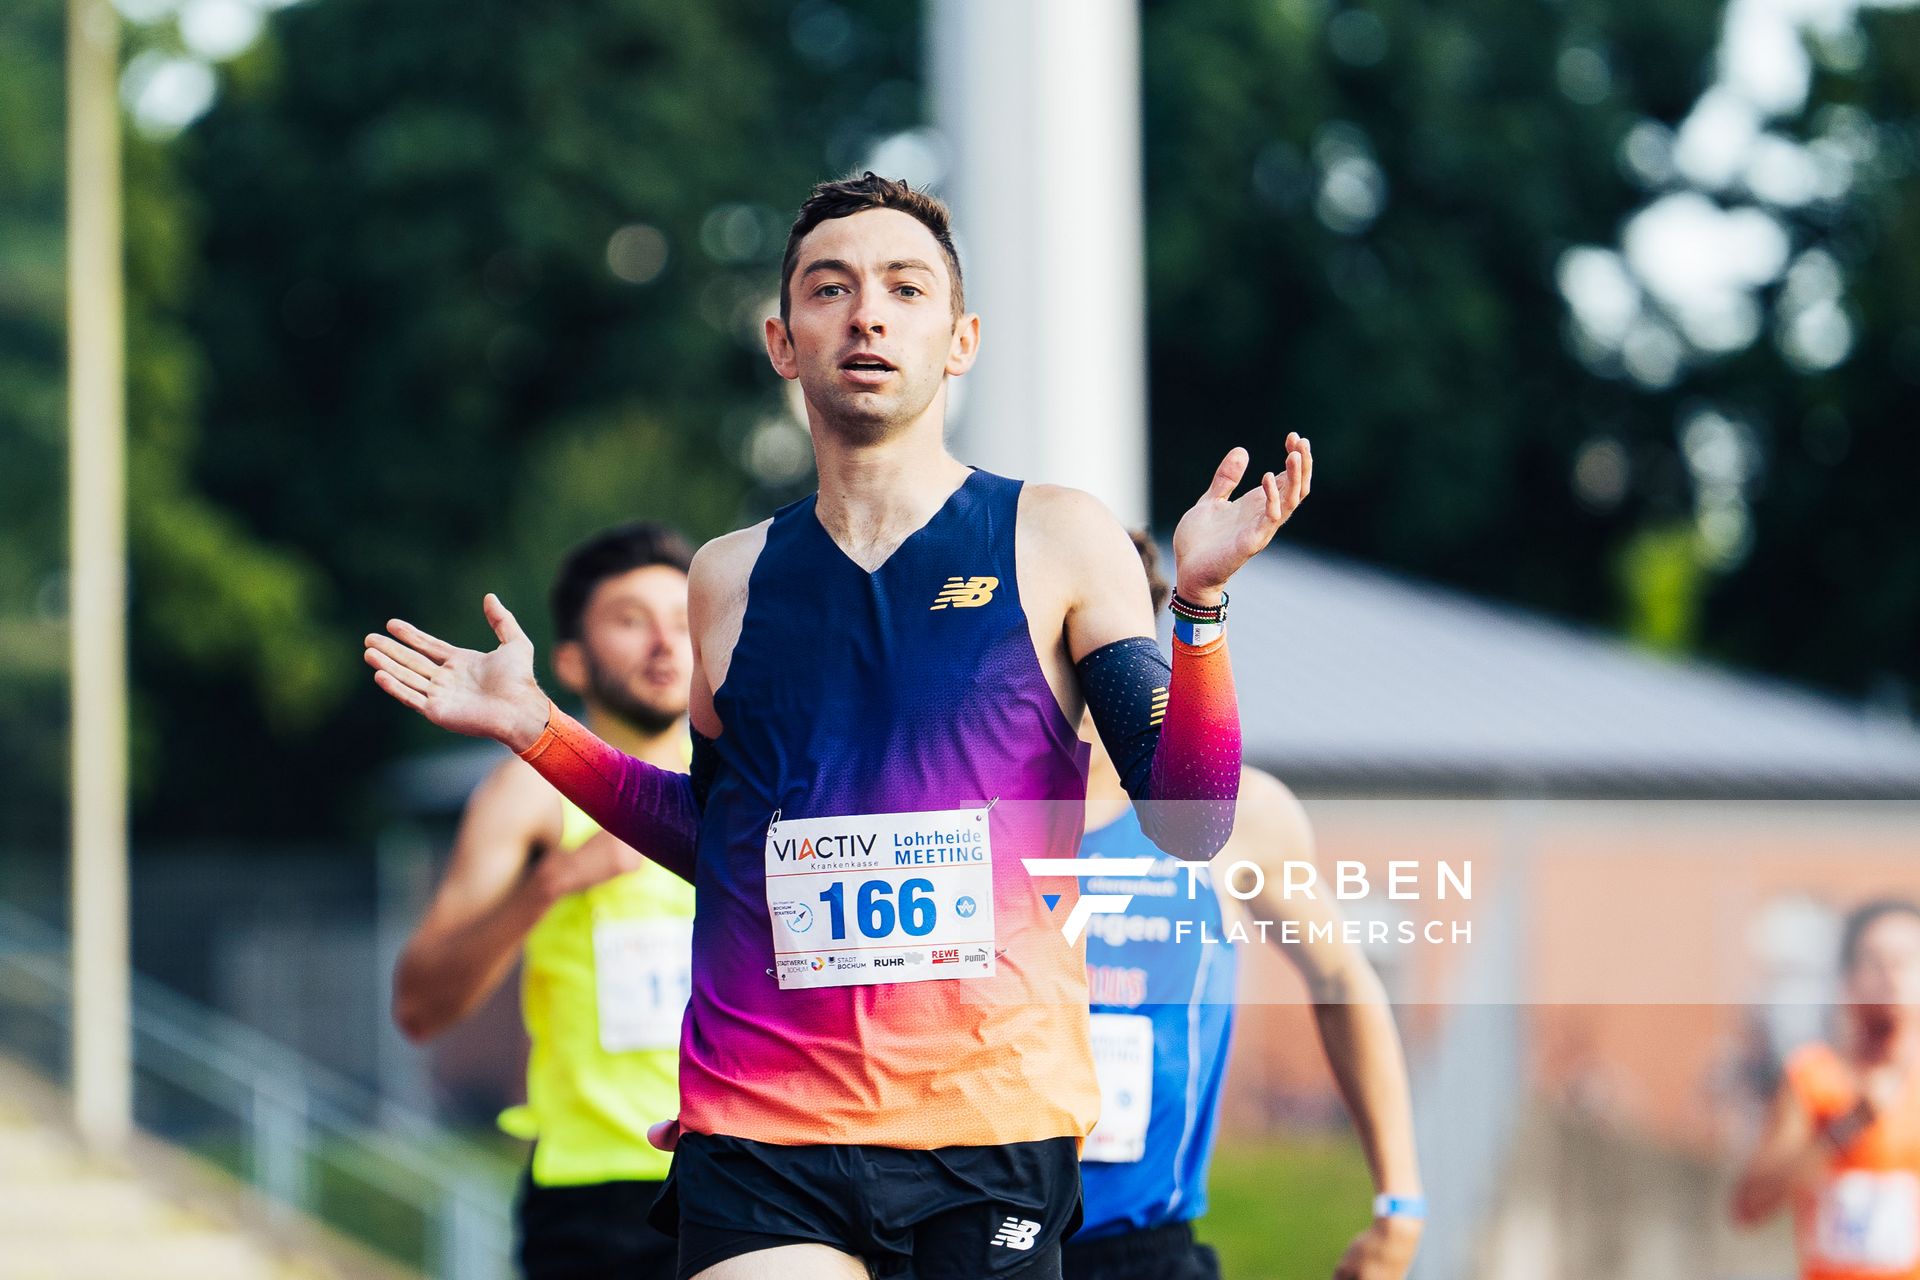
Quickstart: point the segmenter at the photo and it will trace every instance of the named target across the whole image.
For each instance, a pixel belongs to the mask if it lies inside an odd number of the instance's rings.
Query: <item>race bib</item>
[[[1920,1180],[1913,1173],[1850,1170],[1835,1174],[1822,1190],[1814,1217],[1812,1252],[1819,1262],[1833,1266],[1883,1270],[1905,1275],[1920,1261]]]
[[[776,979],[781,990],[992,976],[995,970],[993,878],[987,807],[924,812],[781,820],[769,824],[765,849],[765,886],[771,922]]]
[[[594,923],[595,982],[601,1047],[609,1053],[678,1048],[682,1019],[691,989],[691,920],[607,920]]]
[[[1152,1100],[1154,1041],[1152,1020],[1145,1015],[1096,1013],[1091,1016],[1091,1038],[1096,1073],[1101,1095],[1100,1119],[1086,1140],[1082,1160],[1110,1163],[1132,1163],[1144,1157]]]

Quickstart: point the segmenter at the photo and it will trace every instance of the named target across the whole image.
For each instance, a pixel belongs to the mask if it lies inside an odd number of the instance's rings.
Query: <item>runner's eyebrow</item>
[[[799,276],[803,279],[822,273],[841,273],[850,275],[857,274],[852,266],[843,259],[816,259],[804,267]],[[926,261],[916,258],[892,260],[886,264],[885,271],[892,272],[916,270],[933,276],[934,270]]]

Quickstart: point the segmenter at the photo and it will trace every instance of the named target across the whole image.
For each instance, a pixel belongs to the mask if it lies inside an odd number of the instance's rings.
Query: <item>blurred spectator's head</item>
[[[1159,549],[1146,529],[1131,529],[1129,533],[1146,573],[1153,609],[1156,616],[1167,605],[1172,589],[1161,568]]]
[[[686,714],[692,668],[686,584],[693,549],[680,534],[662,525],[639,521],[604,531],[567,553],[549,594],[556,642],[552,662],[557,678],[592,707],[613,715],[646,732],[663,732]]]
[[[1920,905],[1902,899],[1882,899],[1863,904],[1849,915],[1842,934],[1841,961],[1847,999],[1858,1007],[1859,1015],[1870,1024],[1889,1020],[1897,1009],[1920,1007]]]
[[[941,249],[949,279],[952,317],[957,320],[965,311],[962,272],[951,234],[949,209],[936,197],[916,190],[903,181],[884,178],[870,171],[859,177],[820,183],[802,206],[791,228],[781,266],[780,317],[784,323],[791,317],[791,280],[799,261],[800,248],[807,235],[824,222],[872,210],[892,209],[909,215],[923,224]]]

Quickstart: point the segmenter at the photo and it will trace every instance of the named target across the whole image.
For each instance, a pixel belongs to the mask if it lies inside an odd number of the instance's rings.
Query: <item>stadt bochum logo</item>
[[[1084,858],[1023,858],[1022,863],[1032,877],[1042,877],[1122,879],[1144,878],[1150,875],[1154,860],[1151,856],[1113,858],[1096,856]],[[1077,943],[1083,934],[1091,917],[1096,914],[1124,914],[1132,900],[1132,894],[1081,894],[1062,926],[1062,934],[1070,944]],[[1043,894],[1043,900],[1051,912],[1057,904],[1060,894]]]

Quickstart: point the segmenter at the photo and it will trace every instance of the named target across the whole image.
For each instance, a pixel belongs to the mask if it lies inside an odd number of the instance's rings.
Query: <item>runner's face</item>
[[[1849,998],[1861,1005],[1863,1015],[1891,1015],[1920,1007],[1920,919],[1902,913],[1884,916],[1872,922],[1860,938],[1858,950],[1847,983]]]
[[[582,619],[582,644],[588,682],[586,693],[608,711],[647,732],[663,732],[687,712],[692,664],[685,575],[675,568],[662,565],[636,569],[596,585]]]
[[[925,225],[898,209],[874,209],[822,223],[802,239],[790,285],[790,316],[787,324],[767,321],[769,356],[783,377],[797,378],[816,417],[860,443],[880,440],[918,420],[941,390],[946,375],[964,373],[971,363],[977,321],[968,316],[956,325],[952,310],[951,280],[941,248]]]

